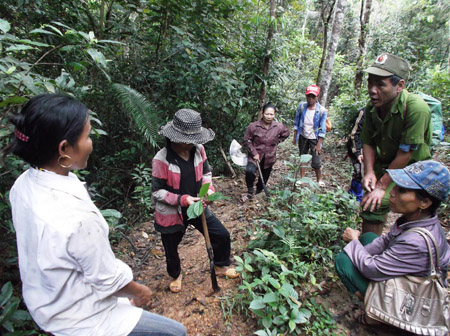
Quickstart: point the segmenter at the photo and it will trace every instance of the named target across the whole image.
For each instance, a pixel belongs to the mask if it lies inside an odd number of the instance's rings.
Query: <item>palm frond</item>
[[[116,97],[120,102],[123,108],[130,116],[133,122],[146,141],[153,147],[158,147],[157,143],[159,127],[161,124],[161,120],[154,105],[142,94],[126,85],[120,84],[113,84],[112,87]]]

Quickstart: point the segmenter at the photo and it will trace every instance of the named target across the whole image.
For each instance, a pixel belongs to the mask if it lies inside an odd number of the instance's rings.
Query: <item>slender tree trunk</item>
[[[100,9],[100,15],[98,27],[98,38],[101,39],[103,38],[103,32],[105,20],[105,10],[106,4],[104,0],[101,2]]]
[[[358,41],[358,53],[356,61],[356,71],[354,87],[355,96],[358,96],[361,88],[363,75],[362,69],[363,65],[364,57],[366,53],[366,39],[368,31],[370,17],[372,4],[372,0],[361,0],[360,23],[360,35]]]
[[[262,115],[262,111],[261,109],[265,102],[267,92],[266,81],[269,71],[271,55],[271,47],[275,28],[276,18],[276,0],[270,0],[270,20],[269,24],[268,35],[266,45],[266,53],[264,58],[263,69],[262,68],[264,77],[261,84],[259,100],[259,106],[260,108],[258,112],[258,119],[260,119]]]
[[[155,52],[155,64],[158,64],[158,68],[160,71],[162,67],[165,54],[165,46],[167,35],[169,19],[170,5],[170,0],[166,0],[164,12],[164,16],[162,18],[160,25],[160,34],[159,34]]]
[[[336,4],[336,0],[330,1],[322,0],[321,3],[322,8],[321,11],[321,16],[323,27],[323,39],[322,54],[320,63],[316,80],[316,83],[319,83],[321,81],[322,73],[325,61],[327,49],[328,41],[328,30],[330,22],[333,16],[335,4]]]
[[[319,100],[321,105],[325,106],[327,102],[329,88],[331,80],[333,67],[337,48],[340,37],[343,21],[345,15],[345,11],[347,3],[347,0],[337,0],[335,12],[329,44],[322,77],[320,83],[321,90],[319,96]]]

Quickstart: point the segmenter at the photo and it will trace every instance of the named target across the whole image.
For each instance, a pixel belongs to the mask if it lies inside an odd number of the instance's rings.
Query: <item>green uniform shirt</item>
[[[409,145],[418,145],[417,149],[413,151],[409,164],[419,161],[431,158],[429,146],[431,142],[432,129],[430,121],[431,117],[430,111],[426,102],[419,96],[403,90],[383,120],[379,116],[375,108],[370,102],[366,107],[365,117],[361,134],[361,138],[364,144],[372,146],[376,148],[374,168],[375,174],[378,180],[385,174],[385,170],[395,158],[400,144]],[[380,207],[372,212],[368,210],[361,212],[361,217],[366,220],[383,223],[385,220],[385,216],[389,211],[389,202],[390,192],[396,183],[391,182],[386,189],[385,194],[381,202]],[[405,103],[407,107],[406,113],[404,113]]]
[[[400,144],[411,145],[417,144],[418,148],[413,152],[409,164],[419,161],[431,158],[429,146],[431,142],[431,137],[432,133],[430,120],[431,118],[430,110],[426,102],[419,96],[415,94],[409,93],[404,89],[397,98],[384,120],[379,117],[375,107],[370,103],[366,106],[366,116],[363,125],[361,136],[363,143],[372,146],[376,148],[376,152],[374,168],[377,178],[380,178],[385,172],[385,170],[395,158]],[[407,109],[404,115],[405,101]]]

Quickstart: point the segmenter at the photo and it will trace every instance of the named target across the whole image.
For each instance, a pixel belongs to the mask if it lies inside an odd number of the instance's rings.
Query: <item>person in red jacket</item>
[[[155,211],[155,230],[160,232],[165,251],[168,274],[174,279],[169,286],[170,290],[175,293],[180,292],[182,285],[182,275],[178,247],[184,235],[188,225],[192,225],[203,234],[202,224],[200,217],[188,220],[187,210],[190,205],[200,200],[197,196],[203,184],[210,182],[208,196],[216,191],[211,182],[212,175],[203,144],[213,139],[216,134],[210,129],[203,128],[200,113],[189,109],[181,109],[175,113],[174,119],[161,128],[159,134],[166,137],[167,145],[156,154],[152,163],[152,207]],[[216,275],[236,278],[240,275],[230,265],[231,240],[229,232],[207,207],[205,207],[205,214],[210,238],[213,250]]]
[[[274,120],[276,112],[276,107],[270,101],[262,107],[262,118],[259,120],[250,124],[246,130],[243,143],[248,153],[248,162],[246,168],[245,177],[248,194],[241,199],[244,201],[254,196],[254,182],[257,174],[257,167],[256,163],[259,163],[265,184],[267,183],[273,166],[276,160],[276,153],[278,145],[288,137],[290,133],[286,126],[281,123]],[[263,189],[262,182],[259,177],[256,187],[256,194],[260,193]]]

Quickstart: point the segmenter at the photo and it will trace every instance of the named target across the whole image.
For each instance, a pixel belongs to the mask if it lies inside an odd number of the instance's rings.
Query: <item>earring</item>
[[[71,167],[73,163],[72,162],[72,158],[68,155],[63,155],[58,158],[58,163],[62,168],[66,168],[67,169]],[[71,160],[70,164],[69,165],[65,165],[61,164],[60,160],[62,159],[67,159]]]

